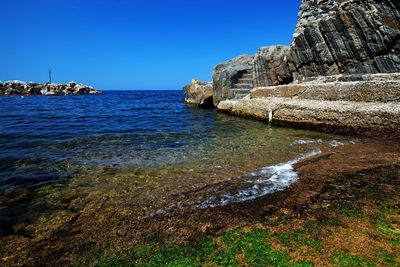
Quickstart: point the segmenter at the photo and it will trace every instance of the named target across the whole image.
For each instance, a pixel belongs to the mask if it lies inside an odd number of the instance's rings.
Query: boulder
[[[78,85],[73,81],[72,81],[67,84],[67,85],[71,87],[75,87],[75,85]]]
[[[75,85],[74,90],[74,92],[72,93],[77,94],[85,94],[89,93],[90,89],[88,87],[81,84],[77,85]]]
[[[43,85],[39,84],[35,84],[37,85],[30,87],[30,89],[28,91],[29,94],[36,95],[40,95],[42,90],[43,90]]]
[[[8,88],[5,92],[4,94],[7,95],[19,94],[19,92],[13,88]]]
[[[196,105],[200,107],[207,108],[212,108],[213,106],[213,86],[212,82],[204,82],[194,79],[193,79],[190,85],[186,85],[183,89],[185,98],[185,102],[188,104]]]

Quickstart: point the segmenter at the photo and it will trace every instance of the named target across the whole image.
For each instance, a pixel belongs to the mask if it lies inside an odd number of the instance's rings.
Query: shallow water
[[[145,216],[165,211],[172,207],[183,207],[187,206],[203,208],[254,198],[273,191],[281,189],[298,179],[292,168],[293,163],[300,158],[327,148],[353,141],[346,137],[324,134],[311,131],[272,127],[265,123],[221,114],[213,110],[203,110],[185,106],[182,91],[110,91],[100,95],[8,97],[0,96],[0,157],[0,236],[15,233],[33,234],[44,228],[48,230],[69,219],[78,211],[97,208],[99,213],[108,211]],[[242,183],[241,189],[225,192],[223,186],[201,198],[187,199],[185,203],[171,203],[170,196],[201,189],[210,185],[230,182]]]

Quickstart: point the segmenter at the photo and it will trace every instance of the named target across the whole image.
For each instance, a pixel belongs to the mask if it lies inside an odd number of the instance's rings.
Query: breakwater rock
[[[90,86],[86,86],[82,84],[78,84],[74,82],[70,82],[66,84],[44,83],[46,84],[30,82],[28,83],[21,81],[16,80],[14,81],[0,82],[0,95],[15,95],[13,94],[22,95],[30,94],[35,95],[57,95],[80,94],[90,94],[103,93],[99,90],[95,90]]]
[[[298,16],[298,21],[291,44],[287,46],[282,45],[261,47],[255,55],[243,55],[215,66],[213,72],[213,104],[220,110],[243,116],[253,117],[297,126],[319,124],[339,126],[360,127],[388,127],[400,129],[399,121],[400,113],[397,107],[400,103],[399,93],[400,87],[400,2],[387,0],[302,0]]]

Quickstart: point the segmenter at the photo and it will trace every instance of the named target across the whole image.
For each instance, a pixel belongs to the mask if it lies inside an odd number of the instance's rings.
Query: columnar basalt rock
[[[36,95],[56,95],[79,94],[90,94],[103,93],[99,90],[94,90],[93,87],[75,83],[76,82],[71,82],[67,84],[62,84],[48,83],[44,84],[31,82],[27,83],[22,81],[14,80],[16,81],[8,81],[0,84],[0,95],[14,95],[12,94],[23,95],[29,94]]]

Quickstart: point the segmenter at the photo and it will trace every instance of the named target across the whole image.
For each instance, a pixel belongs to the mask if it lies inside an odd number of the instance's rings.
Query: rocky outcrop
[[[94,90],[91,86],[87,86],[73,82],[69,82],[68,84],[62,84],[48,83],[44,84],[31,82],[27,83],[22,81],[15,80],[15,81],[0,82],[0,94],[9,95],[25,95],[29,94],[36,95],[56,95],[79,94],[90,94],[103,93],[99,90]]]
[[[213,86],[212,82],[204,82],[194,79],[193,79],[190,85],[187,85],[183,88],[185,99],[186,104],[200,106],[198,107],[208,108],[212,108],[213,106]]]
[[[254,62],[254,55],[241,55],[227,62],[219,64],[214,67],[213,76],[214,103],[216,107],[219,102],[225,99],[233,99],[236,95],[237,91],[235,91],[235,84],[239,84],[239,80],[246,74],[250,74],[252,80],[252,70]],[[238,86],[236,89],[240,89]],[[253,87],[252,85],[250,89]]]
[[[301,81],[316,76],[328,76],[342,74],[364,74],[400,72],[400,5],[398,1],[382,0],[303,0],[300,7],[296,29],[290,46],[277,46],[261,47],[256,55],[246,57],[255,59],[247,64],[253,77],[252,88],[288,84],[297,81]],[[246,56],[241,56],[226,63],[219,64],[214,68],[213,77],[215,97],[214,101],[217,106],[221,100],[232,99],[235,94],[235,78],[243,68],[243,63],[241,59]]]
[[[293,64],[288,63],[288,57],[291,48],[288,46],[276,45],[278,46],[272,46],[264,47],[260,48],[255,56],[255,63],[253,68],[254,76],[254,87],[260,87],[268,85],[272,85],[287,84],[293,82],[293,76],[292,72],[294,71]]]
[[[377,127],[400,131],[400,2],[391,0],[302,0],[298,17],[298,22],[290,46],[269,46],[260,48],[255,55],[243,55],[214,67],[213,74],[214,105],[220,110],[239,115],[271,121],[275,123],[309,127],[317,125],[331,129],[345,128],[354,129]]]
[[[295,74],[297,78],[305,77],[338,74],[381,73],[400,72],[400,5],[398,1],[388,0],[334,0],[316,1],[304,0],[300,7],[297,25],[292,43],[291,59],[295,67]]]

